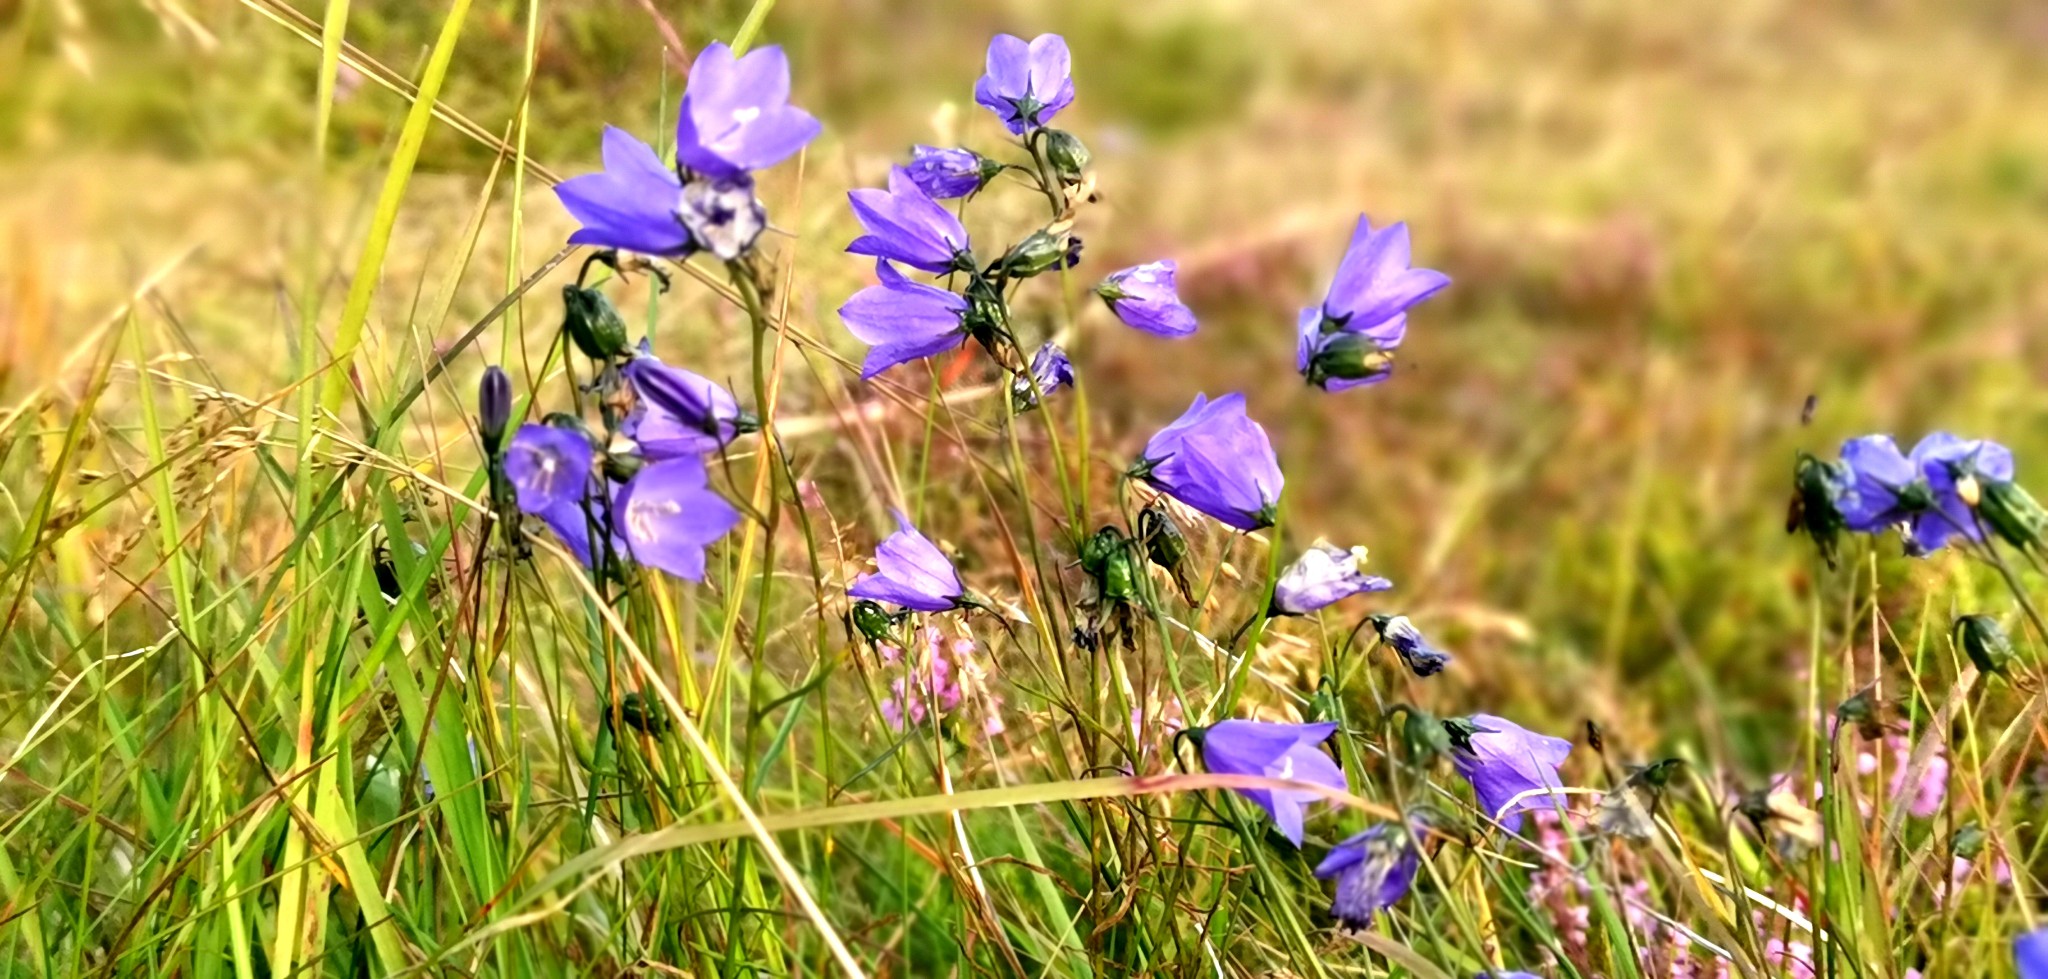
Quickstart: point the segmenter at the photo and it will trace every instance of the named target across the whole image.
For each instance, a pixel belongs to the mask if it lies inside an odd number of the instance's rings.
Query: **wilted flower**
[[[718,177],[731,177],[773,166],[801,149],[821,132],[820,123],[805,110],[789,105],[790,75],[787,57],[779,46],[763,46],[736,58],[726,44],[715,42],[703,49],[693,63],[680,108],[677,136],[678,163],[698,173]]]
[[[1435,270],[1412,268],[1409,237],[1405,222],[1375,231],[1363,214],[1320,306],[1304,310],[1299,320],[1300,343],[1298,367],[1306,378],[1327,390],[1336,391],[1383,380],[1391,370],[1391,353],[1405,339],[1405,311],[1448,285],[1450,278]]]
[[[2020,936],[2014,942],[2015,961],[2019,979],[2048,979],[2048,928],[2042,928]]]
[[[1411,890],[1421,862],[1416,835],[1427,830],[1423,825],[1410,827],[1392,823],[1378,823],[1334,846],[1313,871],[1316,878],[1327,880],[1334,877],[1337,881],[1330,912],[1341,926],[1352,929],[1368,928],[1376,914],[1400,901]]]
[[[693,582],[702,580],[705,569],[705,549],[740,523],[741,516],[733,506],[711,490],[704,462],[693,454],[648,464],[619,492],[612,511],[616,531],[627,544],[635,560]]]
[[[938,200],[957,198],[973,194],[1002,171],[1003,165],[964,148],[940,148],[920,144],[913,147],[912,159],[905,170],[910,179],[929,197]]]
[[[1349,785],[1341,768],[1320,746],[1337,731],[1337,723],[1294,724],[1227,719],[1210,727],[1201,735],[1200,746],[1205,767],[1212,773],[1262,776],[1322,785],[1347,791]],[[1270,813],[1280,833],[1297,846],[1302,842],[1305,807],[1321,797],[1312,791],[1288,789],[1238,789],[1239,793]]]
[[[591,444],[582,434],[550,425],[525,424],[514,435],[506,451],[504,463],[505,474],[515,490],[519,509],[531,514],[541,514],[561,503],[579,504],[591,486],[593,451]]]
[[[1232,527],[1248,531],[1272,525],[1285,482],[1264,429],[1245,415],[1243,395],[1234,393],[1212,402],[1198,394],[1187,413],[1152,437],[1132,471],[1155,488]]]
[[[866,287],[852,297],[837,311],[851,333],[872,346],[863,364],[862,377],[868,380],[896,365],[956,348],[968,338],[965,319],[969,301],[953,292],[909,280],[886,261],[877,262],[878,285]]]
[[[1439,673],[1452,659],[1451,654],[1431,646],[1405,615],[1374,614],[1368,618],[1383,642],[1393,649],[1407,667],[1418,677],[1428,677]]]
[[[1386,578],[1364,573],[1368,550],[1363,547],[1341,548],[1319,539],[1284,571],[1275,585],[1272,600],[1272,613],[1278,615],[1305,615],[1356,594],[1389,590],[1394,585]]]
[[[888,189],[858,188],[847,194],[854,213],[867,233],[847,245],[846,252],[899,262],[934,274],[973,268],[969,236],[957,217],[925,192],[905,168],[895,167],[890,170]]]
[[[1028,43],[1007,33],[994,36],[987,51],[985,72],[975,87],[975,102],[995,112],[1012,133],[1021,135],[1048,122],[1074,100],[1075,90],[1071,77],[1070,53],[1061,35],[1043,34]]]
[[[1193,333],[1197,327],[1197,321],[1191,309],[1178,299],[1176,280],[1177,267],[1174,261],[1167,259],[1135,266],[1110,274],[1095,290],[1119,319],[1129,326],[1163,337],[1181,337]]]
[[[1044,398],[1061,388],[1072,384],[1074,379],[1073,367],[1065,352],[1053,342],[1048,341],[1035,352],[1031,360],[1029,376],[1019,375],[1012,379],[1011,399],[1014,409],[1020,412],[1030,410],[1038,406]]]
[[[722,449],[741,433],[756,429],[758,422],[741,411],[733,394],[720,384],[686,369],[668,365],[644,351],[625,367],[623,373],[638,397],[634,408],[622,426],[622,432],[637,443],[644,457],[655,461],[682,456],[696,457]]]
[[[727,176],[690,174],[684,182],[676,215],[690,234],[697,247],[724,261],[730,261],[748,252],[767,226],[767,213],[755,195],[755,184],[750,175],[740,173]]]
[[[1551,807],[1555,801],[1542,795],[1525,798],[1504,812],[1511,800],[1530,790],[1562,788],[1557,770],[1572,749],[1571,741],[1535,734],[1501,717],[1477,713],[1468,719],[1477,729],[1451,757],[1455,768],[1472,786],[1480,808],[1487,818],[1497,820],[1510,832],[1519,832],[1524,811]]]
[[[509,378],[498,365],[489,365],[479,381],[477,419],[479,432],[487,457],[495,457],[502,447],[506,428],[509,423],[512,407],[512,396]]]
[[[876,555],[878,572],[863,575],[848,588],[848,596],[890,603],[917,611],[932,612],[946,611],[962,604],[966,592],[951,561],[929,540],[916,530],[902,513],[896,512],[899,531],[879,544]]]

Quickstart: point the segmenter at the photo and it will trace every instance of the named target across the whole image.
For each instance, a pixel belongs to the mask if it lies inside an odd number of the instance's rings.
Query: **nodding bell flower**
[[[846,252],[897,262],[933,274],[975,269],[969,237],[956,215],[930,197],[905,168],[895,167],[890,171],[887,190],[861,187],[848,193],[850,205],[866,233],[847,245]]]
[[[1010,392],[1013,409],[1019,413],[1037,408],[1042,400],[1061,388],[1069,386],[1074,382],[1074,371],[1071,362],[1063,350],[1053,342],[1047,341],[1032,356],[1029,375],[1020,374],[1013,378]]]
[[[1854,476],[1844,463],[1824,461],[1800,451],[1794,469],[1794,492],[1787,520],[1787,533],[1806,532],[1829,567],[1836,567],[1838,555],[1838,537],[1846,525],[1841,508],[1842,497],[1852,483]]]
[[[1224,720],[1202,731],[1189,730],[1197,739],[1206,769],[1212,773],[1250,775],[1316,784],[1347,791],[1349,785],[1341,768],[1321,746],[1337,731],[1337,723],[1294,724],[1245,720]],[[1237,789],[1239,793],[1268,812],[1280,834],[1298,847],[1302,841],[1306,808],[1322,796],[1312,791],[1288,789]]]
[[[1306,615],[1353,595],[1390,589],[1394,586],[1388,579],[1363,573],[1368,551],[1363,547],[1341,548],[1319,539],[1285,570],[1275,585],[1271,606],[1272,614],[1292,616]]]
[[[594,449],[587,435],[554,425],[528,423],[519,429],[506,450],[504,464],[505,473],[516,493],[516,502],[523,512],[539,515],[560,504],[579,504],[591,489]]]
[[[940,200],[964,197],[975,193],[1002,172],[1004,165],[963,148],[940,148],[920,144],[913,147],[912,159],[905,169],[910,179],[930,198]]]
[[[1177,293],[1177,266],[1173,260],[1165,259],[1132,267],[1110,274],[1095,290],[1117,317],[1128,326],[1159,336],[1173,338],[1187,336],[1195,331],[1198,325],[1193,311],[1181,302]]]
[[[1331,392],[1383,381],[1392,371],[1393,352],[1405,338],[1407,310],[1449,285],[1449,278],[1436,270],[1412,268],[1409,235],[1404,222],[1374,231],[1367,217],[1362,215],[1321,305],[1304,309],[1299,318],[1298,368],[1310,382]]]
[[[1455,768],[1472,786],[1481,812],[1488,819],[1497,819],[1510,833],[1519,831],[1524,811],[1551,808],[1557,804],[1549,795],[1533,795],[1507,807],[1522,793],[1538,789],[1554,789],[1563,787],[1557,771],[1571,750],[1571,741],[1533,733],[1508,720],[1488,714],[1473,714],[1469,719],[1470,732],[1451,757]]]
[[[581,352],[594,361],[608,361],[626,354],[631,349],[626,324],[614,306],[600,290],[572,284],[563,286],[564,318],[563,330]]]
[[[1361,930],[1369,927],[1375,915],[1401,901],[1411,890],[1420,866],[1419,838],[1428,832],[1427,820],[1415,819],[1411,824],[1377,823],[1334,846],[1313,871],[1316,878],[1337,880],[1330,911],[1342,928]]]
[[[966,591],[950,559],[916,529],[902,513],[895,512],[899,530],[878,545],[876,555],[877,571],[860,577],[846,590],[849,596],[897,605],[914,611],[939,612],[959,607],[967,602]]]
[[[1453,659],[1450,654],[1432,646],[1405,615],[1374,614],[1368,618],[1383,642],[1395,651],[1405,665],[1418,677],[1428,677],[1439,673]]]
[[[1041,35],[1029,42],[1008,34],[1000,34],[993,38],[987,51],[985,72],[975,87],[975,102],[995,112],[1013,134],[1021,135],[1043,126],[1075,99],[1075,89],[1071,76],[1071,57],[1063,37],[1053,34]]]
[[[1981,613],[1959,616],[1952,625],[1951,636],[1982,674],[2010,677],[2008,671],[2015,654],[2009,637],[1996,618]]]
[[[512,394],[508,376],[498,365],[490,365],[485,370],[479,382],[477,419],[480,437],[487,457],[496,457],[502,449],[506,430],[512,410]]]
[[[729,390],[708,378],[682,368],[670,366],[644,350],[624,367],[623,374],[638,398],[620,430],[636,442],[646,459],[657,461],[684,456],[699,457],[719,450],[741,434],[758,430],[760,421],[742,410]]]
[[[668,169],[651,148],[623,130],[607,126],[603,138],[603,171],[567,179],[554,187],[558,199],[582,226],[570,236],[569,243],[612,247],[649,255],[680,258],[702,250],[729,261],[749,251],[767,225],[766,211],[755,196],[753,179],[745,173],[709,174]]]
[[[966,318],[971,308],[967,299],[955,293],[908,279],[887,261],[877,261],[878,284],[860,290],[837,311],[850,332],[871,346],[862,367],[862,379],[872,379],[891,367],[959,347],[970,336]]]
[[[1160,491],[1229,526],[1247,531],[1273,525],[1285,481],[1264,429],[1245,415],[1243,395],[1234,393],[1212,402],[1200,394],[1182,417],[1153,436],[1131,473]]]
[[[706,548],[729,532],[742,518],[736,509],[711,489],[704,461],[696,456],[682,456],[647,464],[620,490],[613,506],[614,528],[637,561],[687,580],[701,581],[705,573]]]

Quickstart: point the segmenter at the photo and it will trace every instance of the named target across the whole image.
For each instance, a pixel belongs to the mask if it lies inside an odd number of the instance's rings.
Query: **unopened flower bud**
[[[1063,233],[1056,235],[1040,229],[1012,247],[1002,260],[1003,271],[1013,278],[1027,278],[1046,272],[1070,267],[1070,236]]]
[[[608,360],[628,354],[630,348],[625,321],[600,290],[567,284],[563,289],[565,316],[563,328],[581,352],[594,360]]]
[[[1091,158],[1091,154],[1084,144],[1072,134],[1063,130],[1049,129],[1045,133],[1045,152],[1048,161],[1065,183],[1079,182]]]
[[[1987,480],[1982,483],[1977,511],[1994,532],[2014,547],[2024,549],[2042,547],[2044,530],[2048,530],[2048,514],[2023,487],[2012,481]]]
[[[1980,672],[1989,675],[2009,676],[2008,671],[2015,653],[2009,637],[1994,617],[1982,614],[1968,614],[1957,618],[1952,627],[1952,637]]]
[[[500,452],[512,410],[512,394],[509,378],[498,365],[490,365],[484,372],[479,384],[477,403],[479,433],[487,456],[494,457]]]

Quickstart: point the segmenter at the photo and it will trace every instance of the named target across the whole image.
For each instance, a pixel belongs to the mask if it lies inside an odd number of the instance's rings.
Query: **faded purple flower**
[[[1199,394],[1183,416],[1153,436],[1132,472],[1155,488],[1232,527],[1248,531],[1272,525],[1285,482],[1264,429],[1245,415],[1243,395],[1234,393],[1211,402]]]
[[[1418,677],[1428,677],[1439,673],[1452,659],[1451,655],[1429,644],[1406,615],[1375,614],[1368,618],[1384,642],[1395,651],[1405,665]]]
[[[1343,770],[1320,746],[1337,731],[1336,723],[1294,724],[1232,719],[1217,723],[1204,731],[1200,743],[1205,768],[1212,773],[1250,775],[1323,785],[1340,790],[1349,790]],[[1270,813],[1280,833],[1298,847],[1302,841],[1305,807],[1322,797],[1313,791],[1293,789],[1238,789],[1241,794]]]
[[[1392,372],[1392,353],[1405,339],[1406,310],[1449,285],[1449,278],[1436,270],[1411,268],[1409,234],[1404,222],[1375,231],[1366,216],[1361,215],[1345,254],[1319,307],[1304,309],[1299,319],[1298,369],[1310,382],[1333,392],[1382,381]]]
[[[1313,871],[1316,878],[1326,880],[1334,877],[1337,881],[1330,912],[1341,926],[1352,929],[1368,928],[1376,914],[1400,901],[1411,889],[1420,866],[1420,853],[1413,829],[1392,823],[1378,823],[1334,846]]]
[[[515,491],[519,508],[526,513],[541,515],[560,504],[579,505],[591,487],[593,449],[588,440],[579,433],[549,425],[524,424],[514,435],[505,452],[504,472]]]
[[[1197,321],[1192,310],[1181,302],[1177,293],[1175,263],[1170,258],[1136,266],[1110,274],[1095,290],[1120,320],[1131,327],[1160,336],[1174,338],[1186,336],[1196,331]]]
[[[1070,386],[1074,380],[1073,366],[1064,351],[1049,340],[1035,352],[1031,361],[1029,376],[1019,375],[1013,378],[1011,389],[1012,406],[1019,412],[1029,410],[1038,406],[1044,398],[1063,387]]]
[[[1469,737],[1469,748],[1462,745],[1451,755],[1455,768],[1472,785],[1480,810],[1487,819],[1496,819],[1510,832],[1519,832],[1524,811],[1554,807],[1554,800],[1544,795],[1523,799],[1507,812],[1502,811],[1515,797],[1530,790],[1563,787],[1557,771],[1571,750],[1571,741],[1535,734],[1503,718],[1486,714],[1474,714],[1468,721],[1479,729]]]
[[[913,147],[912,160],[905,169],[910,179],[931,198],[939,200],[963,197],[978,191],[1002,169],[1000,165],[964,148],[942,148],[919,144]]]
[[[975,87],[975,102],[995,112],[1013,134],[1021,135],[1047,123],[1075,99],[1069,49],[1061,35],[1043,34],[1027,43],[1020,38],[1001,33],[992,39],[987,52],[985,73]]]
[[[753,431],[754,421],[744,415],[730,391],[710,379],[678,367],[668,365],[643,349],[622,371],[637,395],[637,402],[622,426],[623,433],[636,442],[645,458],[655,461],[683,456],[699,457],[722,448],[744,431]]]
[[[860,577],[846,591],[850,597],[890,603],[917,611],[934,612],[946,611],[962,605],[965,589],[950,559],[916,529],[902,513],[895,512],[899,530],[881,543],[876,552],[877,571]]]
[[[616,533],[623,538],[633,557],[641,563],[691,581],[700,581],[705,574],[705,548],[726,534],[741,521],[738,511],[710,488],[704,461],[693,454],[647,464],[619,491],[612,510]]]
[[[963,297],[943,289],[909,280],[886,261],[877,261],[877,275],[881,283],[860,290],[837,311],[850,332],[871,347],[863,364],[862,379],[871,379],[891,367],[958,347],[968,336],[963,320],[969,305]]]
[[[790,105],[790,73],[787,57],[779,46],[764,46],[737,58],[725,43],[713,43],[702,50],[693,64],[681,104],[677,134],[678,163],[701,174],[727,178],[773,166],[797,152],[821,132],[821,124],[806,111]]]
[[[1394,586],[1388,579],[1364,573],[1368,553],[1364,547],[1341,548],[1319,539],[1284,571],[1275,585],[1272,601],[1272,612],[1278,615],[1305,615],[1353,595],[1390,589]]]
[[[848,192],[851,208],[867,233],[847,245],[846,252],[899,262],[916,269],[936,274],[972,268],[969,236],[957,217],[927,194],[905,168],[897,167],[890,170],[888,189],[860,188]]]
[[[2042,928],[2020,936],[2014,940],[2014,954],[2019,979],[2048,979],[2048,928]]]

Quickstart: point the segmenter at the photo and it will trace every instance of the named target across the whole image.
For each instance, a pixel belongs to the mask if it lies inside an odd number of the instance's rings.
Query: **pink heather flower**
[[[909,675],[893,680],[890,685],[890,695],[883,700],[880,709],[891,728],[901,730],[907,722],[920,725],[934,710],[942,717],[958,709],[963,699],[963,691],[956,669],[956,660],[972,653],[974,646],[972,639],[958,639],[947,642],[937,627],[927,626],[922,633],[924,647],[922,661],[905,664]],[[879,649],[882,660],[889,665],[904,661],[903,651],[889,644],[882,644]]]
[[[1772,938],[1765,944],[1764,957],[1767,964],[1780,967],[1790,979],[1817,979],[1818,975],[1813,960],[1813,951],[1810,946],[1802,942]]]

